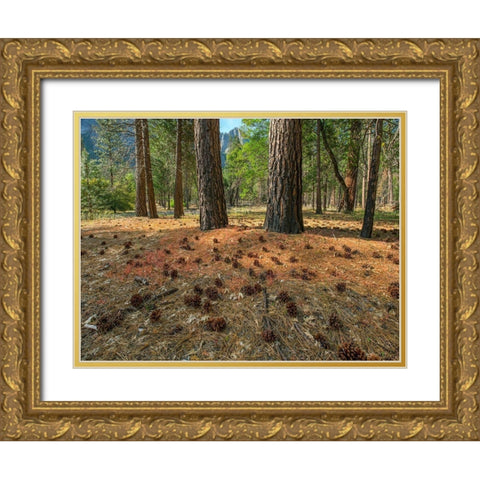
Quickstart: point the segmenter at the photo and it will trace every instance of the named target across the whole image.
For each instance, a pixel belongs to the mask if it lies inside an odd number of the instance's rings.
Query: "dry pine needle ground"
[[[374,237],[370,240],[358,239],[361,222],[345,215],[330,213],[321,216],[305,213],[305,234],[289,235],[264,232],[262,228],[263,212],[230,214],[230,227],[201,233],[195,214],[178,220],[165,216],[156,219],[125,217],[82,222],[81,257],[81,302],[82,320],[81,353],[83,360],[189,361],[200,360],[307,360],[311,361],[356,359],[397,360],[399,353],[399,305],[398,294],[399,268],[398,223],[384,221],[375,223]]]

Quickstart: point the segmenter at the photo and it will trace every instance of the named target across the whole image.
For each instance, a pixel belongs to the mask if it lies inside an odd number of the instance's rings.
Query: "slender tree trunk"
[[[366,186],[367,177],[366,172],[366,167],[365,164],[363,168],[362,181],[362,185],[361,200],[361,204],[363,210],[365,207]]]
[[[321,134],[320,127],[320,120],[317,120],[316,125],[316,201],[315,214],[322,214],[322,205],[321,184],[321,162],[320,139]]]
[[[370,126],[368,127],[367,136],[367,152],[366,163],[364,173],[364,179],[365,183],[363,187],[362,198],[362,208],[365,208],[366,202],[366,196],[369,177],[368,178],[371,162],[371,135]]]
[[[360,235],[363,238],[371,238],[373,229],[378,178],[378,174],[380,162],[382,138],[383,132],[383,119],[378,119],[376,122],[376,128],[369,174],[368,190],[366,204],[362,229]]]
[[[228,225],[228,221],[221,165],[220,146],[219,120],[211,119],[194,119],[195,154],[196,152],[200,219],[200,226],[201,230],[207,230],[226,227]]]
[[[345,199],[344,203],[346,212],[353,212],[355,204],[356,191],[357,187],[358,167],[359,162],[360,146],[361,120],[357,119],[352,119],[350,125],[350,132],[349,149],[347,161],[347,166],[345,176],[345,183],[346,187],[345,194]]]
[[[179,218],[184,215],[183,204],[182,172],[182,120],[177,118],[177,125],[176,148],[176,170],[175,183],[174,206],[174,218]]]
[[[136,161],[136,216],[147,216],[146,193],[146,185],[145,166],[144,151],[142,127],[142,123],[141,119],[135,119]]]
[[[153,185],[153,180],[151,168],[149,138],[148,119],[142,119],[142,133],[144,149],[145,171],[146,185],[146,189],[148,212],[150,218],[158,218],[155,201],[155,197]]]
[[[323,197],[323,212],[326,212],[327,208],[327,191],[328,187],[327,180],[326,177],[324,182]]]
[[[325,121],[319,120],[317,125],[319,126],[322,136],[325,148],[331,160],[332,165],[334,170],[335,177],[336,177],[341,188],[343,193],[346,195],[347,190],[347,186],[345,183],[345,181],[340,172],[337,159],[332,149],[328,140],[324,122]],[[337,205],[339,210],[343,207],[343,201],[342,203],[340,199]],[[336,203],[335,196],[333,203]]]
[[[302,208],[302,124],[300,119],[272,119],[270,123],[269,136],[269,165],[267,210],[264,225],[265,230],[286,233],[299,233],[304,231]]]
[[[394,198],[393,191],[393,186],[392,171],[390,165],[387,169],[388,192],[388,204],[391,205],[392,205],[394,200],[392,199]]]

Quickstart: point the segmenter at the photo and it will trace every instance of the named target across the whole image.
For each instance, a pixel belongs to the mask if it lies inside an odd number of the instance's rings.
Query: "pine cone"
[[[247,296],[250,296],[255,294],[255,289],[253,286],[249,285],[245,285],[241,287],[241,293]]]
[[[130,301],[131,305],[136,308],[140,308],[142,305],[144,300],[142,296],[138,294],[134,294],[131,298]]]
[[[330,316],[328,321],[330,329],[331,328],[337,330],[341,330],[343,327],[343,323],[338,316],[337,313],[333,312]]]
[[[224,330],[226,326],[226,322],[223,317],[219,317],[217,318],[212,318],[208,320],[207,321],[207,325],[210,330],[217,332]]]
[[[106,333],[116,327],[119,326],[124,317],[124,312],[121,310],[114,311],[116,312],[106,314],[101,317],[100,318],[97,323],[97,331],[100,333]]]
[[[219,294],[217,288],[213,287],[207,287],[205,291],[206,296],[211,300],[216,300],[219,298]]]
[[[152,323],[156,323],[160,321],[161,319],[161,312],[158,308],[157,310],[153,310],[150,315],[150,320]]]
[[[269,343],[274,341],[276,337],[273,331],[269,329],[267,329],[262,331],[262,337],[264,341]]]
[[[338,354],[341,360],[347,360],[359,361],[367,359],[366,353],[352,341],[344,343],[338,347]]]
[[[398,299],[400,291],[399,290],[399,284],[398,282],[394,282],[390,284],[388,288],[388,291],[392,298]]]
[[[324,349],[330,349],[330,345],[328,340],[326,336],[323,333],[319,332],[314,335],[314,339],[319,342]]]
[[[294,317],[297,315],[298,311],[297,306],[295,302],[288,302],[286,305],[287,312],[290,317]]]
[[[284,290],[279,293],[277,298],[283,303],[287,303],[291,301],[291,298],[288,292]]]
[[[199,308],[201,305],[201,297],[197,294],[193,295],[189,295],[185,296],[184,301],[184,303],[188,306],[190,306],[195,308]]]

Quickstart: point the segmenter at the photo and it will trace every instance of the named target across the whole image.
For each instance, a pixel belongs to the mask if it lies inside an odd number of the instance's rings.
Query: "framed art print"
[[[2,211],[1,260],[1,398],[2,438],[32,440],[178,440],[183,439],[284,440],[478,440],[478,432],[478,192],[478,40],[187,39],[183,40],[110,39],[2,40],[1,149]]]

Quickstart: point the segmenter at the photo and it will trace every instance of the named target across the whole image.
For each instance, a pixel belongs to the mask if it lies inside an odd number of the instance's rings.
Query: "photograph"
[[[391,366],[401,361],[405,314],[402,282],[405,264],[405,159],[402,145],[406,114],[395,112],[358,112],[346,114],[279,113],[266,115],[250,112],[184,117],[177,112],[166,115],[153,112],[141,116],[110,112],[75,112],[77,135],[75,180],[80,198],[76,215],[79,226],[76,249],[79,272],[77,282],[79,319],[76,339],[80,344],[80,365],[98,362],[179,362],[191,366],[205,363],[229,366],[237,362],[343,365],[352,362],[368,366]]]

